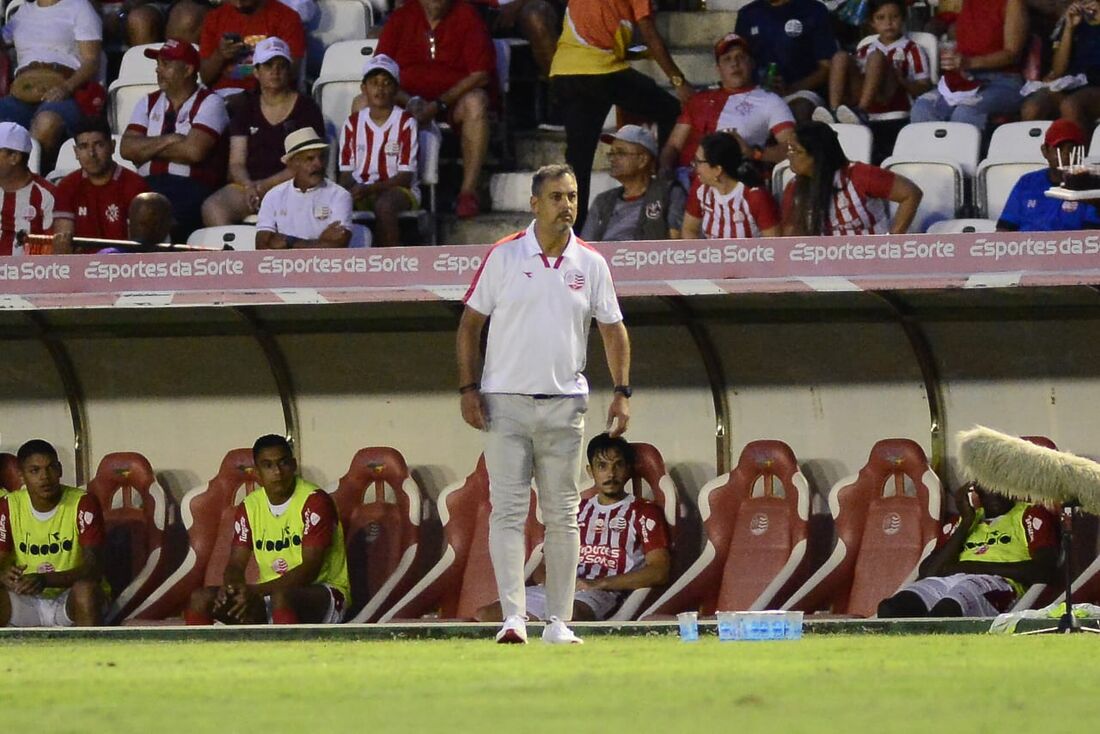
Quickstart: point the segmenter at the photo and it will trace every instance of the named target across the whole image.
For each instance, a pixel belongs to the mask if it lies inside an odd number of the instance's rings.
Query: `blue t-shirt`
[[[1082,23],[1074,30],[1071,55],[1067,71],[1068,75],[1087,74],[1091,71],[1100,71],[1100,26],[1096,26]]]
[[[1092,205],[1081,202],[1064,201],[1045,196],[1044,192],[1052,186],[1046,169],[1024,174],[1011,191],[998,223],[999,228],[1015,231],[1035,232],[1100,228],[1100,214]]]
[[[820,61],[828,61],[838,49],[827,7],[818,0],[790,0],[782,5],[773,6],[766,0],[754,0],[738,11],[735,32],[747,40],[755,63],[757,80],[762,82],[769,64],[774,62],[781,77],[789,86],[817,70]]]

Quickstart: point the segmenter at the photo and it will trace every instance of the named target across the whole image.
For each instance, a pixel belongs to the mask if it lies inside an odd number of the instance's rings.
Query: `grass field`
[[[1091,635],[1017,638],[970,635],[920,636],[811,636],[796,642],[719,643],[714,637],[689,645],[672,638],[590,637],[584,647],[497,646],[485,641],[263,642],[175,642],[5,641],[0,648],[0,726],[4,732],[363,732],[646,732],[986,732],[1093,731],[1100,720],[1100,640]]]

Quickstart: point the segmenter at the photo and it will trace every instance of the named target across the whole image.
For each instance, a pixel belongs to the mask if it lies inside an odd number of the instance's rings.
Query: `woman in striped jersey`
[[[696,150],[692,164],[696,175],[686,202],[682,235],[683,239],[722,239],[780,235],[780,215],[773,197],[761,184],[759,173],[743,157],[740,145],[734,134],[718,132],[705,136]]]
[[[797,127],[794,140],[788,146],[788,157],[795,179],[787,185],[783,198],[783,235],[803,236],[830,235],[843,236],[907,232],[913,220],[923,195],[919,187],[908,179],[875,166],[848,160],[841,147],[835,130],[826,123],[812,122]],[[886,199],[897,204],[892,225],[886,203]]]

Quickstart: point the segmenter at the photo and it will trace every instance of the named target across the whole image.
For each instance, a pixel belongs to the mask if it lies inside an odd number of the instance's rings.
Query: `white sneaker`
[[[813,110],[811,118],[814,121],[830,124],[837,122],[837,120],[833,113],[827,108],[823,106],[818,106]]]
[[[496,636],[496,642],[500,644],[527,644],[526,620],[523,616],[513,615],[505,619],[502,627]]]
[[[567,627],[565,623],[557,617],[551,617],[543,630],[542,637],[543,642],[551,644],[583,644],[583,640],[576,636],[574,632]]]

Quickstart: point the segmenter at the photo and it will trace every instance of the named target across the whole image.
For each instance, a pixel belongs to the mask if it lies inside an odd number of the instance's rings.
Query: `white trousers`
[[[546,614],[567,621],[571,619],[580,546],[578,525],[579,489],[578,480],[587,396],[568,396],[544,398],[511,394],[486,394],[485,399],[490,417],[484,453],[490,481],[491,511],[489,545],[503,616],[526,615],[526,604],[524,571],[526,548],[524,533],[529,506],[531,482],[535,481],[545,531],[544,552],[546,572]]]

